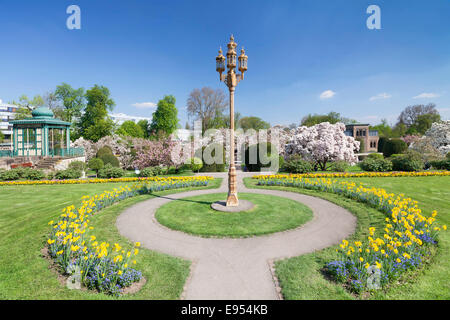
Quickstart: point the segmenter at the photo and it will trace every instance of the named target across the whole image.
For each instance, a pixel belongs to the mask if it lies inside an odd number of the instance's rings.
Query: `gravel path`
[[[168,229],[157,222],[154,216],[156,210],[164,204],[174,200],[192,196],[214,193],[227,192],[227,180],[225,172],[214,175],[224,178],[219,189],[200,190],[174,194],[143,201],[127,209],[118,217],[116,224],[120,234],[134,241],[140,241],[143,247],[187,259],[193,262],[190,276],[186,284],[182,299],[241,299],[245,300],[260,299],[278,299],[279,297],[269,265],[269,261],[296,256],[322,249],[337,243],[354,232],[356,225],[356,218],[348,211],[328,201],[298,193],[263,189],[249,189],[244,186],[242,178],[253,174],[238,172],[238,192],[274,195],[287,198],[303,203],[313,210],[313,219],[297,229],[257,237],[234,239],[203,238]]]

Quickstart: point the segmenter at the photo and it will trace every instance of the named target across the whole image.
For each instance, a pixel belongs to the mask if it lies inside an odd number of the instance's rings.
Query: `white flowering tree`
[[[126,169],[131,168],[134,158],[132,154],[132,149],[136,150],[140,150],[145,146],[148,140],[142,138],[122,137],[117,135],[108,136],[102,137],[99,141],[95,142],[87,140],[82,137],[74,141],[71,145],[73,147],[82,147],[85,151],[86,161],[88,161],[96,156],[97,151],[101,148],[105,146],[110,147],[114,155],[117,156],[120,163],[122,167]]]
[[[421,152],[424,146],[430,149],[434,149],[438,151],[444,157],[450,150],[450,120],[444,120],[446,121],[437,122],[433,123],[431,127],[425,134],[421,139],[411,144],[410,147],[412,149]]]
[[[293,135],[286,145],[286,154],[289,155],[299,154],[306,159],[316,162],[321,170],[326,170],[326,164],[330,161],[346,161],[352,164],[358,161],[355,151],[359,150],[360,142],[355,140],[353,137],[344,135],[345,125],[342,123],[331,124],[328,122],[324,122],[310,127],[301,126],[293,130]]]

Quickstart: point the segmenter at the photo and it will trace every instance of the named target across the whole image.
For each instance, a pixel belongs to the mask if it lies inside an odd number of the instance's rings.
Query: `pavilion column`
[[[70,127],[67,127],[66,130],[66,140],[67,146],[66,146],[68,153],[70,150]]]
[[[43,154],[44,156],[48,156],[49,154],[49,149],[48,144],[49,146],[48,132],[48,128],[49,127],[45,126],[43,128],[43,142],[44,140],[43,147]]]

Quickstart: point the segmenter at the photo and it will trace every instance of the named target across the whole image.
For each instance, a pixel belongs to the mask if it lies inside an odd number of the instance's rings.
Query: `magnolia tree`
[[[414,150],[421,151],[417,149],[419,149],[425,145],[429,148],[433,148],[443,156],[450,152],[450,120],[444,120],[446,121],[437,122],[433,123],[431,127],[420,140],[411,144],[410,148]]]
[[[82,147],[85,151],[86,161],[96,157],[96,154],[99,149],[105,146],[110,147],[114,155],[117,156],[120,163],[123,168],[131,168],[134,160],[134,158],[132,150],[141,150],[147,144],[148,140],[140,138],[124,137],[116,135],[111,136],[107,136],[103,137],[98,141],[94,142],[87,140],[82,137],[74,141],[71,146],[74,147]]]
[[[177,167],[183,164],[186,160],[185,158],[189,156],[189,154],[184,154],[179,141],[172,140],[170,137],[166,139],[156,140],[155,141],[149,140],[145,142],[140,150],[138,150],[134,161],[133,162],[133,166],[140,169],[153,166],[173,166]]]
[[[417,142],[421,137],[417,135],[407,135],[400,138],[400,139],[404,141],[409,146],[413,143]]]
[[[253,145],[262,142],[271,142],[281,154],[284,154],[284,146],[291,136],[281,127],[276,126],[266,130],[260,130],[258,131],[251,129],[245,131],[240,128],[236,129],[234,133],[235,141],[235,148],[240,151],[244,146]],[[180,154],[183,159],[187,159],[194,156],[194,153],[203,147],[206,147],[212,144],[222,145],[224,147],[226,163],[229,163],[230,139],[230,129],[222,128],[217,129],[210,129],[202,134],[201,130],[195,131],[192,141],[186,141],[180,142],[181,148],[185,151]],[[238,151],[236,160],[241,160],[242,153]],[[187,154],[189,157],[185,158]]]
[[[359,150],[360,142],[349,136],[344,135],[345,125],[342,123],[331,124],[328,122],[324,122],[310,127],[301,126],[293,130],[293,135],[286,145],[286,154],[289,155],[299,154],[306,159],[316,162],[320,169],[325,170],[327,162],[332,161],[346,161],[353,164],[358,161],[355,151]]]

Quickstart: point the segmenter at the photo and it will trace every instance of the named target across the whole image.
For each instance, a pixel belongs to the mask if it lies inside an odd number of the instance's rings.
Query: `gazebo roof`
[[[17,124],[50,124],[66,126],[70,126],[71,124],[70,122],[66,122],[55,118],[53,112],[48,108],[44,107],[40,107],[35,109],[32,111],[32,118],[28,118],[20,120],[14,120],[9,122],[14,125]]]

